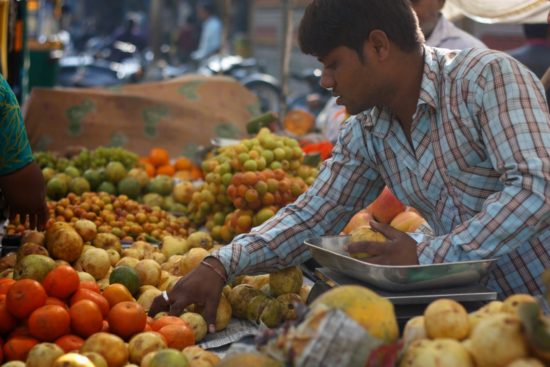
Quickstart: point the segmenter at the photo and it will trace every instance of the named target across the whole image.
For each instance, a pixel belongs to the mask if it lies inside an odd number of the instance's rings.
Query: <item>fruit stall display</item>
[[[550,319],[542,313],[535,298],[521,293],[499,301],[494,301],[469,314],[459,302],[443,298],[430,303],[421,315],[410,319],[400,332],[392,302],[363,286],[338,286],[306,305],[311,286],[305,285],[301,268],[293,267],[266,274],[240,276],[224,288],[216,314],[216,331],[225,330],[232,319],[248,320],[259,326],[254,351],[232,353],[223,358],[196,345],[206,338],[207,328],[202,305],[189,305],[181,315],[158,314],[153,318],[146,315],[154,299],[199,265],[204,258],[240,233],[246,232],[273,216],[279,208],[303,193],[317,175],[317,168],[304,164],[304,152],[297,141],[262,129],[255,137],[212,151],[202,163],[201,170],[186,158],[171,159],[162,149],[152,150],[148,157],[140,157],[118,148],[100,148],[65,159],[44,152],[36,155],[48,185],[50,220],[45,232],[30,231],[16,220],[7,226],[7,233],[20,235],[20,248],[0,258],[0,362],[7,366],[151,366],[311,366],[323,363],[341,366],[507,366],[511,367],[550,365]],[[387,240],[369,227],[372,219],[406,232],[430,231],[424,219],[412,208],[402,205],[386,187],[373,203],[353,216],[342,232],[357,240]],[[324,145],[306,148],[321,152],[325,158],[329,149]],[[543,281],[550,287],[550,272]]]

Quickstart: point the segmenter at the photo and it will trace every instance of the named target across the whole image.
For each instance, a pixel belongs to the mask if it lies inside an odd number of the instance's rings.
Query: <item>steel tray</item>
[[[408,291],[424,289],[445,288],[470,284],[478,282],[482,276],[487,273],[494,259],[474,261],[469,261],[423,265],[397,266],[389,266],[372,264],[352,258],[346,252],[344,247],[349,242],[350,236],[327,236],[318,238],[309,239],[304,242],[308,247],[313,257],[318,263],[327,268],[363,281],[381,289],[391,291]]]

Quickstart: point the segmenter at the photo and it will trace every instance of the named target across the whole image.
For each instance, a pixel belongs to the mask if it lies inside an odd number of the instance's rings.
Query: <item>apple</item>
[[[372,214],[363,209],[355,214],[350,220],[344,228],[341,233],[346,235],[351,233],[355,229],[359,227],[366,226],[370,226],[370,222],[373,218]]]
[[[392,221],[393,218],[406,209],[406,206],[397,199],[390,190],[387,186],[386,186],[377,198],[367,207],[367,211],[371,213],[375,220],[381,223],[388,224]]]

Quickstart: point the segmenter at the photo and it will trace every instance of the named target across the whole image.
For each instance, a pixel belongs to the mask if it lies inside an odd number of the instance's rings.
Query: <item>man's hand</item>
[[[398,230],[386,224],[382,224],[371,220],[370,224],[373,229],[383,234],[389,240],[385,243],[368,241],[351,243],[348,246],[348,251],[350,254],[359,253],[367,253],[372,255],[364,261],[371,263],[382,265],[413,265],[418,264],[418,259],[416,249],[417,242],[405,233]]]
[[[43,230],[48,218],[48,209],[45,200],[45,182],[41,170],[35,162],[31,162],[30,164],[16,171],[0,177],[0,188],[8,206],[9,212],[9,219],[12,220],[19,214],[21,223],[24,224],[28,215],[30,228],[35,229]]]
[[[171,291],[167,292],[169,301],[165,300],[162,295],[155,298],[149,311],[149,315],[153,316],[160,312],[169,312],[170,315],[179,316],[183,313],[185,308],[192,304],[204,305],[204,316],[208,326],[209,332],[215,332],[216,312],[223,288],[225,284],[222,278],[210,267],[202,263],[187,275],[178,280]],[[225,274],[225,270],[222,264],[216,258],[210,257],[204,261],[217,269],[221,274]]]

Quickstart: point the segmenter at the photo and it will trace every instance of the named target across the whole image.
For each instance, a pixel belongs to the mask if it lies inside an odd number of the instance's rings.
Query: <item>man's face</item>
[[[439,14],[445,2],[444,0],[411,0],[412,6],[417,15],[420,27],[425,36],[430,35],[436,25],[439,18]]]
[[[337,104],[344,105],[350,114],[357,114],[379,104],[381,91],[377,84],[380,77],[375,71],[372,65],[366,58],[362,61],[356,51],[350,48],[344,46],[340,46],[329,52],[329,54],[319,60],[323,65],[323,72],[320,83],[323,88],[332,89],[332,94],[337,97]]]

